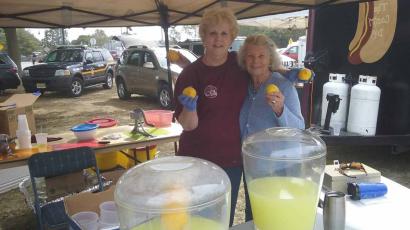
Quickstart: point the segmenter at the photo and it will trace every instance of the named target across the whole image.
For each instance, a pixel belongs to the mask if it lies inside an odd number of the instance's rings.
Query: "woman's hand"
[[[284,102],[285,98],[283,94],[279,91],[278,92],[270,93],[271,94],[266,94],[265,99],[266,97],[267,102],[278,117],[283,113],[284,106]]]

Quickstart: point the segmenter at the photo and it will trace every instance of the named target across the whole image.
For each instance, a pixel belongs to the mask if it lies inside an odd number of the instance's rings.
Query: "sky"
[[[67,29],[68,33],[68,40],[71,41],[77,39],[81,35],[90,35],[94,33],[96,29],[103,29],[107,36],[121,35],[121,33],[126,31],[126,27],[102,27],[100,28],[75,28]],[[144,40],[161,40],[164,35],[163,34],[161,27],[157,26],[148,26],[146,27],[132,27],[130,32],[128,33],[137,35],[139,39]],[[309,12],[306,10],[302,11],[284,14],[275,15],[271,16],[265,16],[249,20],[256,20],[260,21],[272,19],[283,19],[291,17],[297,17],[306,16]],[[47,29],[26,29],[29,31],[37,38],[40,40],[44,38],[44,31]],[[182,41],[186,39],[185,37],[182,37]]]

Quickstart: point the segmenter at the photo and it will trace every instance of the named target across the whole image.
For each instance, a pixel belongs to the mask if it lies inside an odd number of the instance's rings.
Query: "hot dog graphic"
[[[381,59],[390,47],[394,36],[397,19],[397,0],[378,0],[380,1],[368,2],[359,4],[359,9],[358,22],[355,35],[349,45],[349,52],[348,59],[351,64],[369,63],[373,63]]]

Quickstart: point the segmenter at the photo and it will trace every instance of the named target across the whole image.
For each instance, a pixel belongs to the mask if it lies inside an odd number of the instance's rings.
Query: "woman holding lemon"
[[[232,224],[242,172],[241,145],[239,122],[239,114],[247,92],[248,78],[247,73],[238,66],[236,52],[227,52],[238,32],[238,25],[235,17],[231,11],[222,7],[204,13],[199,27],[199,31],[205,50],[204,55],[194,62],[186,67],[179,76],[175,87],[176,103],[175,116],[184,129],[180,137],[178,155],[198,157],[215,163],[223,168],[230,178],[232,188],[231,195],[231,217],[230,224]]]
[[[301,129],[305,129],[304,119],[301,112],[299,99],[295,88],[292,83],[277,72],[272,71],[279,68],[280,62],[279,55],[276,50],[276,46],[272,40],[264,35],[255,35],[247,37],[239,52],[239,57],[238,61],[240,66],[248,71],[251,81],[247,89],[248,95],[244,102],[240,115],[240,121],[241,135],[242,139],[256,132],[272,127],[292,127]]]

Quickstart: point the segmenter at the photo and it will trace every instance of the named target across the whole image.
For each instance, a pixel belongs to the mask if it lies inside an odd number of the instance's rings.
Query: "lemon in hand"
[[[182,94],[183,92],[183,95],[193,98],[197,95],[195,88],[194,88],[190,86],[188,87],[187,87],[183,90]]]
[[[168,54],[168,58],[170,62],[176,62],[180,59],[180,55],[179,55],[178,51],[173,50],[169,50]]]
[[[276,86],[278,85],[273,84],[269,84],[266,88],[265,93],[266,91],[266,95],[267,94],[275,93],[280,91],[278,87]]]
[[[310,80],[311,76],[312,78],[312,71],[308,69],[304,68],[300,70],[298,76],[299,79],[303,81],[307,81]]]

